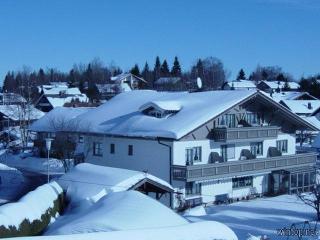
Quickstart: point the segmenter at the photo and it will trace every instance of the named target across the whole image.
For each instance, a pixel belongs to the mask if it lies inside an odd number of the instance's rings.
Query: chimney
[[[311,102],[308,102],[308,109],[312,109],[312,105]]]

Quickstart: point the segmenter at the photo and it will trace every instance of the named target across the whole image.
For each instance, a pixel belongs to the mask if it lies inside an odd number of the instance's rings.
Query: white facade
[[[196,147],[201,147],[201,160],[192,164],[208,164],[210,152],[221,152],[221,145],[226,145],[223,143],[219,143],[212,140],[188,141],[162,141],[139,138],[110,137],[102,136],[86,136],[84,146],[91,146],[83,152],[87,152],[86,162],[104,166],[116,167],[148,172],[172,184],[176,192],[180,192],[184,194],[184,198],[187,199],[197,196],[185,196],[185,182],[170,179],[170,169],[172,165],[186,166],[186,149]],[[249,195],[253,192],[261,195],[267,191],[268,177],[268,173],[264,174],[252,175],[252,186],[242,187],[234,189],[232,185],[232,178],[223,179],[201,182],[201,194],[197,197],[202,197],[202,202],[214,202],[216,195],[227,194],[229,198],[237,199],[241,199]],[[287,140],[287,152],[281,153],[284,155],[292,155],[296,153],[295,144],[295,134],[280,133],[277,138],[260,140],[263,144],[263,153],[256,158],[267,158],[268,147],[277,147],[277,140]],[[241,152],[244,148],[250,150],[250,143],[257,142],[249,140],[244,142],[238,142],[234,143],[234,157],[227,160],[229,161],[239,161]],[[95,144],[100,144],[101,154],[95,154],[93,149]],[[132,155],[129,154],[129,145],[132,145]],[[171,158],[169,157],[171,151]],[[113,153],[111,148],[114,149]],[[161,145],[166,144],[167,146]]]

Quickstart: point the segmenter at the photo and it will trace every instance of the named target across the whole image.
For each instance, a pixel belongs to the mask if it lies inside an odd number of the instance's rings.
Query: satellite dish
[[[200,77],[197,77],[197,85],[198,89],[201,89],[202,87],[202,81]]]

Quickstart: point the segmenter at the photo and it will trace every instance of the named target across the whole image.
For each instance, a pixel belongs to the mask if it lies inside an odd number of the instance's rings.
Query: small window
[[[79,143],[83,143],[84,141],[84,136],[83,135],[79,135],[78,141]]]
[[[201,151],[202,153],[201,148],[202,147],[195,147],[191,148],[186,148],[186,153],[185,151],[186,157],[186,163],[187,165],[191,165],[195,162],[201,162],[201,154],[202,156]]]
[[[94,142],[93,145],[93,155],[96,156],[102,156],[102,143],[100,142]]]
[[[115,152],[115,144],[113,143],[111,144],[110,145],[110,154],[114,154]]]
[[[232,180],[232,187],[233,189],[247,187],[252,187],[253,185],[253,177],[251,176],[246,177],[234,178]]]
[[[252,154],[256,156],[262,156],[263,154],[263,143],[261,142],[253,142],[255,143],[250,143],[250,149]]]
[[[282,153],[287,153],[288,151],[288,140],[279,140],[275,143],[277,144],[277,149]]]
[[[131,156],[133,155],[133,145],[129,145],[128,148],[128,155]]]
[[[230,144],[226,145],[221,145],[221,155],[224,161],[227,161],[229,159],[234,159],[235,157],[235,145],[233,144]]]

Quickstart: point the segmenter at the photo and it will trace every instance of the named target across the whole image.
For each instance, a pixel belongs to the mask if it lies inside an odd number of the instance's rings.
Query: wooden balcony
[[[280,127],[272,126],[257,126],[255,127],[249,127],[227,128],[216,128],[212,130],[213,132],[213,138],[215,141],[222,142],[238,142],[244,140],[250,139],[251,140],[256,139],[277,138]]]
[[[210,164],[205,164],[186,166],[173,166],[172,171],[173,179],[177,180],[181,180],[189,182],[194,181],[211,180],[215,179],[233,177],[253,174],[268,173],[275,170],[284,170],[296,167],[314,166],[316,162],[317,158],[317,153],[310,152],[308,153],[303,153],[292,155],[285,155],[276,157],[264,158],[260,158],[248,160],[231,161],[227,162]]]

